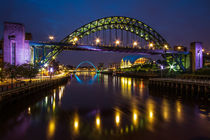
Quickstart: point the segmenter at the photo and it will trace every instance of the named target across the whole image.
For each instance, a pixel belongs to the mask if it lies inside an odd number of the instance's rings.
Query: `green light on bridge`
[[[174,70],[172,71],[177,71],[176,66],[173,64],[169,64],[169,67],[170,71]]]

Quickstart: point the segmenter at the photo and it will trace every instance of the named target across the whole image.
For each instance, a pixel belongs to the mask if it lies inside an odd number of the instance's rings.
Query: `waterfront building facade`
[[[130,56],[126,56],[121,59],[120,68],[129,68],[133,66],[141,65],[145,64],[149,64],[151,61],[150,59],[142,55],[128,55]]]

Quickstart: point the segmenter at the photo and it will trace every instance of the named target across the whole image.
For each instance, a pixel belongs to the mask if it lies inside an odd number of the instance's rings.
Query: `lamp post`
[[[50,41],[53,41],[55,37],[51,35],[48,37]]]
[[[75,45],[78,41],[79,40],[78,37],[74,37],[73,40],[73,44]]]
[[[133,48],[137,46],[138,44],[135,40],[133,43]]]
[[[164,69],[163,65],[160,66],[161,70],[161,79],[162,77],[162,70]]]
[[[154,44],[153,43],[149,43],[149,49],[153,48]]]
[[[44,68],[41,68],[41,76],[42,78],[41,79],[43,80],[43,74]]]
[[[120,42],[121,41],[117,40],[115,42],[116,46],[119,46]]]
[[[100,42],[100,39],[98,38],[95,40],[97,46]]]
[[[53,67],[50,67],[49,69],[50,75],[50,79],[52,79],[52,74],[54,70],[53,71]]]
[[[165,52],[169,49],[167,44],[164,45],[165,51]]]

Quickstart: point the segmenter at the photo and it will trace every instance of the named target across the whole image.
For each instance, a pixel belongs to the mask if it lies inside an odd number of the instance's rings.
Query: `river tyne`
[[[55,88],[38,93],[30,97],[24,99],[20,99],[17,103],[8,105],[8,109],[2,113],[0,113],[0,140],[37,140],[54,139],[58,140],[75,139],[85,140],[88,139],[114,139],[112,140],[121,139],[140,139],[179,140],[205,140],[210,139],[210,112],[209,103],[197,101],[193,99],[163,95],[160,93],[157,94],[153,89],[152,93],[148,87],[148,81],[140,78],[135,78],[111,76],[86,72],[88,73],[76,73],[65,85],[61,85]]]

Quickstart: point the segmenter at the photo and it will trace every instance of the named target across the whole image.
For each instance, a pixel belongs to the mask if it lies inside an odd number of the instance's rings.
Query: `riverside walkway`
[[[69,76],[61,76],[63,77],[59,77],[48,79],[38,80],[34,80],[30,82],[22,82],[13,84],[13,86],[9,85],[5,86],[1,86],[0,89],[0,101],[2,101],[10,98],[19,96],[20,95],[26,95],[37,91],[40,90],[51,87],[52,86],[58,85],[60,83],[66,81],[71,77]]]

